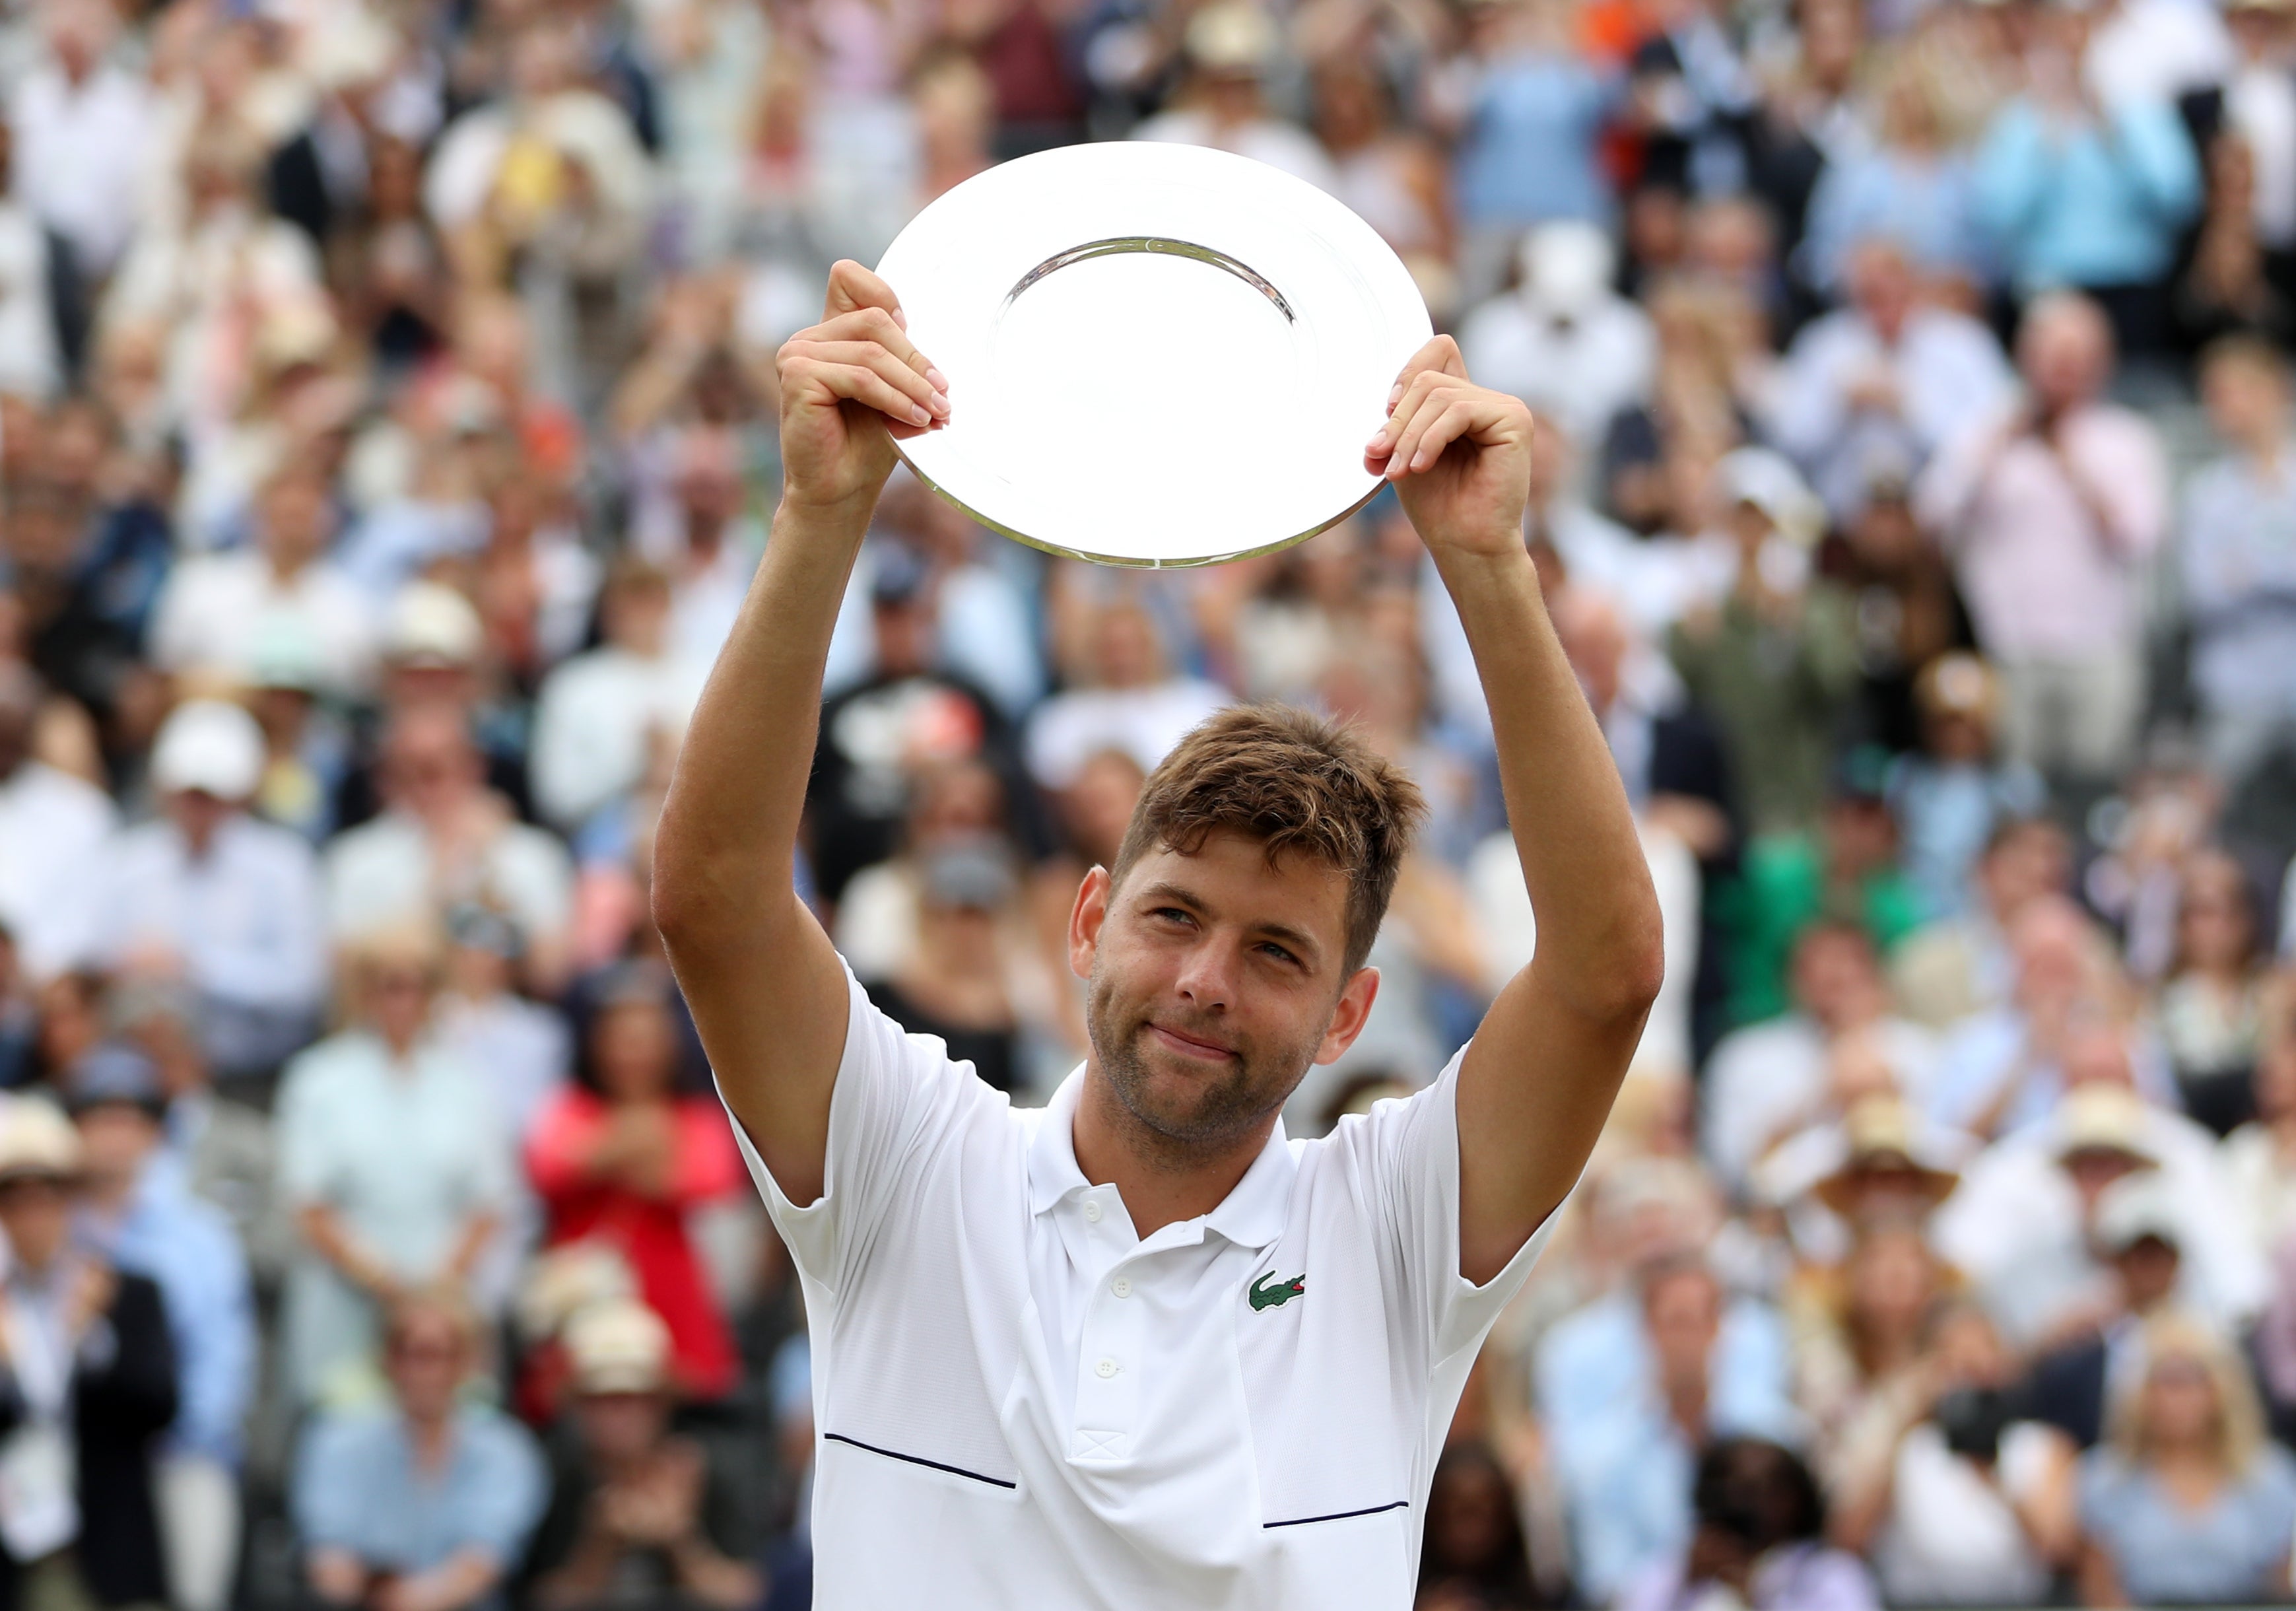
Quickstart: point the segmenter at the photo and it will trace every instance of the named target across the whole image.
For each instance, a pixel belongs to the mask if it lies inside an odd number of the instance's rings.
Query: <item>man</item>
[[[35,757],[32,742],[45,693],[37,675],[19,662],[0,662],[0,923],[8,926],[23,971],[36,984],[86,961],[94,944],[94,908],[84,893],[100,873],[102,855],[116,823],[116,809],[102,790]]]
[[[177,1412],[176,1371],[160,1292],[148,1278],[119,1271],[75,1243],[71,1215],[83,1170],[82,1146],[70,1122],[45,1099],[20,1098],[0,1106],[0,1229],[10,1258],[0,1296],[8,1318],[6,1355],[0,1364],[0,1603],[25,1607],[156,1605],[168,1598],[152,1487],[154,1445]]]
[[[258,820],[246,809],[261,784],[266,748],[256,719],[236,703],[199,699],[179,706],[162,725],[152,752],[149,778],[163,814],[120,834],[107,859],[101,902],[104,914],[101,953],[115,969],[185,979],[200,998],[202,1046],[217,1076],[226,1081],[267,1073],[309,1040],[316,1026],[327,982],[316,858],[307,842],[290,830]]]
[[[391,1397],[382,1408],[323,1413],[305,1432],[290,1478],[290,1507],[299,1540],[305,1590],[320,1607],[426,1607],[433,1611],[504,1611],[504,1580],[515,1566],[543,1506],[545,1479],[541,1456],[526,1429],[500,1410],[463,1394],[480,1357],[480,1319],[450,1292],[418,1291],[393,1305],[385,1341]]]
[[[2211,766],[2227,783],[2237,785],[2275,748],[2296,744],[2296,688],[2287,672],[2296,662],[2296,466],[2286,359],[2259,337],[2233,337],[2210,349],[2202,364],[2202,390],[2214,431],[2227,451],[2194,474],[2184,490],[2178,546],[2184,605],[2191,634],[2190,674],[2200,708],[2202,743]]]
[[[758,1604],[761,1585],[744,1496],[726,1471],[714,1467],[701,1442],[673,1433],[669,1333],[662,1319],[639,1302],[623,1299],[594,1303],[577,1311],[561,1334],[573,1376],[572,1434],[558,1463],[551,1501],[538,1526],[528,1563],[527,1600],[540,1611],[744,1611]]]
[[[2138,415],[2100,400],[2112,366],[2112,332],[2095,303],[2071,292],[2040,296],[2026,311],[2016,349],[2029,396],[1942,452],[1915,485],[1915,512],[1951,554],[1981,649],[2001,670],[2004,684],[2003,735],[2009,755],[2046,773],[2095,778],[2116,776],[2129,755],[2143,702],[2138,591],[2146,561],[2162,536],[2168,512],[2168,472],[2158,433]]]
[[[2181,1241],[2185,1234],[2177,1204],[2156,1172],[2142,1171],[2107,1188],[2099,1201],[2091,1238],[2096,1253],[2111,1263],[2114,1279],[2108,1309],[2092,1329],[2036,1359],[2030,1369],[2027,1399],[2030,1418],[2058,1426],[2083,1448],[2094,1446],[2103,1435],[2106,1407],[2140,1362],[2143,1333],[2149,1320],[2175,1309],[2182,1267]]]
[[[1522,1279],[1603,1124],[1662,971],[1657,908],[1618,777],[1546,616],[1521,531],[1528,482],[1528,411],[1466,381],[1452,342],[1432,341],[1406,368],[1364,463],[1391,478],[1457,604],[1486,680],[1502,772],[1545,944],[1495,1002],[1480,1033],[1426,1089],[1295,1148],[1277,1116],[1310,1064],[1336,1062],[1367,1017],[1379,980],[1362,966],[1422,802],[1414,787],[1350,736],[1300,712],[1245,707],[1198,727],[1150,778],[1115,864],[1086,874],[1069,919],[1070,967],[1089,981],[1090,1056],[1041,1113],[1016,1113],[930,1042],[907,1040],[866,1002],[791,884],[821,665],[844,580],[895,456],[888,429],[914,434],[948,415],[944,378],[908,341],[883,282],[849,261],[833,270],[827,318],[780,352],[785,495],[757,583],[690,728],[657,842],[654,910],[759,1185],[802,1276],[811,1319],[818,1433],[813,1531],[818,1606],[1398,1607],[1408,1602],[1432,1459],[1484,1334]]]
[[[546,820],[570,836],[577,834],[598,813],[624,801],[645,777],[651,747],[659,734],[682,729],[705,666],[676,654],[668,637],[673,597],[668,575],[644,560],[627,556],[616,562],[602,589],[599,612],[603,643],[556,666],[543,681],[537,702],[529,769],[534,799]]]
[[[230,1220],[221,1209],[192,1195],[178,1161],[164,1150],[166,1103],[159,1071],[148,1056],[123,1043],[108,1043],[84,1056],[69,1071],[66,1096],[86,1164],[86,1188],[78,1216],[81,1238],[119,1268],[149,1277],[160,1286],[176,1354],[180,1411],[158,1454],[154,1485],[172,1605],[188,1611],[219,1611],[229,1600],[240,1533],[240,1471],[257,1354],[256,1326],[248,1262]]]
[[[1909,937],[1890,959],[1890,988],[1907,1018],[1939,1032],[1966,1017],[2005,1004],[2017,974],[2007,938],[2023,908],[2044,895],[2063,895],[2070,885],[2072,861],[2070,842],[2062,827],[2045,817],[2012,817],[1992,828],[1972,877],[1977,900],[1959,915],[1933,920]]]

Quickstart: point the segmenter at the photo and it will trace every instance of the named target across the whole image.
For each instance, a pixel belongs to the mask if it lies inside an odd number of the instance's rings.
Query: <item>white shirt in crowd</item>
[[[1830,1044],[1816,1022],[1799,1012],[1735,1030],[1722,1039],[1710,1057],[1703,1082],[1702,1124],[1704,1151],[1720,1179],[1733,1190],[1743,1190],[1766,1151],[1806,1126],[1828,1105]],[[1896,1075],[1898,1089],[1919,1106],[1935,1069],[1936,1043],[1927,1032],[1903,1019],[1889,1016],[1870,1026],[1874,1045]]]
[[[1280,1124],[1236,1188],[1211,1212],[1136,1237],[1117,1188],[1085,1179],[1070,1141],[1082,1070],[1040,1111],[1014,1110],[931,1038],[905,1035],[849,977],[850,1018],[831,1107],[824,1196],[801,1209],[784,1197],[743,1136],[748,1164],[800,1272],[809,1319],[816,1457],[813,1512],[816,1605],[828,1611],[914,1605],[949,1607],[1188,1606],[1204,1611],[1401,1607],[1411,1598],[1432,1467],[1480,1344],[1544,1246],[1553,1219],[1480,1288],[1459,1275],[1456,1056],[1432,1086],[1406,1101],[1383,1103],[1318,1141],[1291,1142]]]
[[[95,903],[87,898],[99,873],[102,853],[116,823],[116,810],[108,796],[86,782],[36,760],[27,760],[0,783],[0,921],[14,937],[20,967],[34,980],[45,979],[89,960],[95,939]]]
[[[2032,1422],[2014,1422],[2004,1430],[1991,1474],[1951,1450],[1935,1422],[1925,1421],[1905,1434],[1895,1453],[1890,1514],[1874,1547],[1873,1562],[1884,1598],[1891,1605],[2031,1605],[2042,1602],[2053,1574],[2019,1520],[2016,1506],[2032,1501],[2052,1468],[2051,1430]]]
[[[709,661],[669,653],[648,657],[610,645],[565,661],[545,678],[537,703],[529,763],[536,803],[547,819],[568,832],[580,827],[596,810],[638,785],[648,769],[651,736],[681,734],[707,676]]]
[[[52,60],[34,69],[18,86],[9,109],[15,140],[11,170],[19,193],[38,217],[70,243],[82,275],[101,278],[118,263],[147,210],[144,182],[154,124],[153,91],[144,77],[108,63],[99,65],[76,87]]]
[[[1220,149],[1275,167],[1331,194],[1340,190],[1341,177],[1321,144],[1297,125],[1275,118],[1263,118],[1224,130],[1217,126],[1210,115],[1200,110],[1184,108],[1164,112],[1144,120],[1132,133],[1133,139]]]
[[[325,561],[309,564],[283,582],[264,555],[245,549],[186,559],[178,565],[160,593],[152,626],[151,653],[155,664],[166,670],[217,672],[243,682],[253,681],[255,650],[287,633],[316,646],[325,693],[351,695],[364,691],[372,673],[374,625],[368,602],[353,582]]]
[[[306,840],[289,830],[237,813],[219,825],[204,857],[193,857],[188,841],[172,822],[154,819],[119,834],[104,858],[101,956],[116,963],[144,946],[159,945],[184,958],[190,982],[203,993],[241,1007],[281,1014],[316,1011],[325,990],[327,961],[316,855]]]
[[[326,848],[324,865],[328,932],[336,941],[351,940],[398,924],[423,921],[445,905],[463,900],[496,906],[529,939],[558,936],[571,921],[573,874],[570,855],[562,842],[542,829],[512,821],[500,827],[472,861],[443,880],[435,874],[430,839],[422,821],[404,813],[390,812],[337,836]]]
[[[1469,371],[1480,383],[1515,395],[1531,407],[1559,420],[1572,440],[1590,448],[1598,448],[1614,415],[1647,397],[1657,355],[1657,338],[1647,313],[1630,300],[1607,293],[1565,316],[1540,307],[1526,293],[1511,292],[1491,299],[1472,311],[1461,328],[1460,346]]]
[[[61,380],[61,360],[50,305],[50,258],[47,242],[38,219],[15,200],[0,201],[0,392],[44,400],[54,395]]]
[[[1078,689],[1054,696],[1037,709],[1026,732],[1026,760],[1031,774],[1043,787],[1054,790],[1068,788],[1092,756],[1108,750],[1121,752],[1149,773],[1193,727],[1232,702],[1230,695],[1219,686],[1196,678],[1177,678],[1137,687]]]

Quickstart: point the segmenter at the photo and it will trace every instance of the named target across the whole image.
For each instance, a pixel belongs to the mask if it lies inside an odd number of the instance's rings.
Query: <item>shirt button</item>
[[[1119,1276],[1114,1278],[1111,1284],[1111,1290],[1117,1298],[1128,1298],[1132,1291],[1132,1284],[1128,1278]]]
[[[1097,1376],[1104,1379],[1113,1377],[1119,1371],[1119,1363],[1113,1358],[1103,1358],[1097,1362],[1095,1369]]]
[[[1103,1211],[1101,1205],[1097,1201],[1087,1199],[1083,1205],[1083,1215],[1087,1222],[1096,1224],[1103,1219]]]

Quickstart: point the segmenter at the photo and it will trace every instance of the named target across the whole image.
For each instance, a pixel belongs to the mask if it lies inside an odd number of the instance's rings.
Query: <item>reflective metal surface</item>
[[[1053,552],[1111,563],[1168,566],[1213,563],[1296,543],[1346,517],[1379,489],[1361,458],[1397,373],[1431,330],[1409,273],[1374,231],[1336,200],[1277,169],[1221,152],[1153,143],[1108,143],[1046,152],[989,169],[934,201],[903,231],[878,266],[902,301],[911,335],[950,379],[949,426],[898,445],[919,478],[994,530]]]

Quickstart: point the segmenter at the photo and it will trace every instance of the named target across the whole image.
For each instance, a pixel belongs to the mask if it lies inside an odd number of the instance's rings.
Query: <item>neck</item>
[[[450,1407],[438,1415],[408,1416],[408,1434],[419,1465],[434,1467],[443,1463],[449,1451],[452,1426],[452,1410]]]
[[[1073,1122],[1072,1146],[1080,1171],[1094,1185],[1116,1185],[1138,1236],[1144,1239],[1166,1226],[1210,1212],[1234,1189],[1265,1147],[1281,1110],[1273,1111],[1242,1135],[1218,1143],[1191,1143],[1153,1131],[1126,1106],[1095,1062],[1088,1062]]]
[[[126,1209],[133,1195],[136,1179],[135,1173],[126,1171],[89,1177],[86,1202],[88,1209],[97,1219],[110,1219],[117,1216]]]

